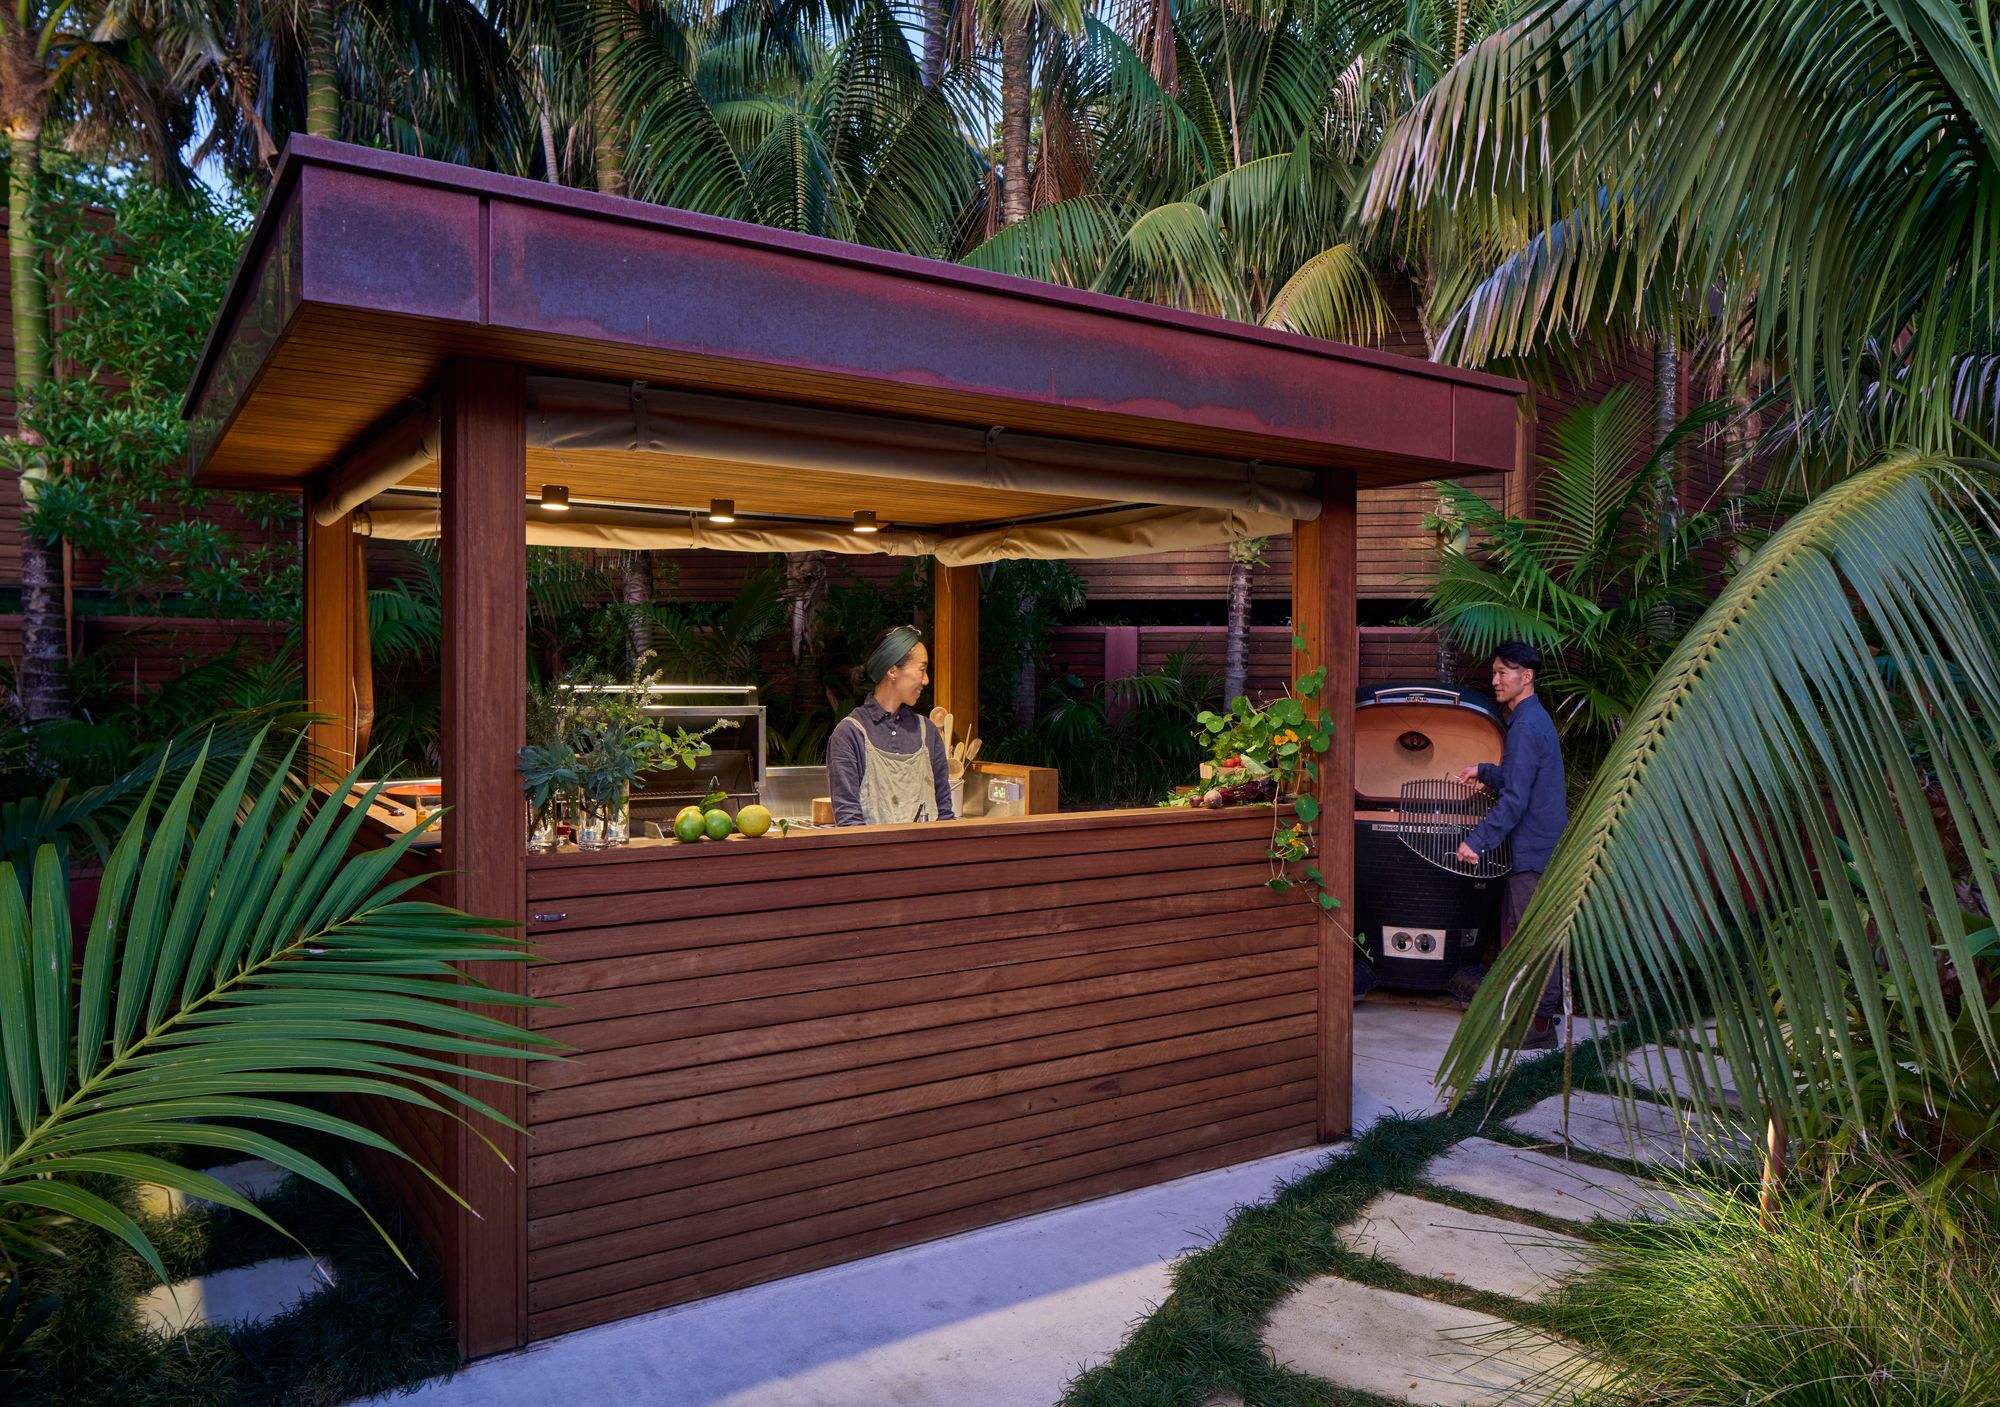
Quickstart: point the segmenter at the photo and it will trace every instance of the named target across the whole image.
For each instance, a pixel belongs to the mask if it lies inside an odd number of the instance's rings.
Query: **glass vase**
[[[576,825],[577,844],[580,850],[595,851],[624,846],[630,839],[629,788],[621,788],[610,796],[583,796],[580,800]]]
[[[552,800],[539,809],[530,804],[527,809],[527,827],[526,847],[529,853],[549,853],[556,849],[560,841],[559,820],[560,802]]]

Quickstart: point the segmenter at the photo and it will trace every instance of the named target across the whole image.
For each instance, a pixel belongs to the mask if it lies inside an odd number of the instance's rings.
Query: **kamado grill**
[[[1493,801],[1483,790],[1449,781],[1462,767],[1500,760],[1505,729],[1499,707],[1486,697],[1431,685],[1391,684],[1358,691],[1354,728],[1356,794],[1355,919],[1379,984],[1401,988],[1442,991],[1456,971],[1480,962],[1486,945],[1498,938],[1502,880],[1510,868],[1504,844],[1471,867],[1454,858],[1459,845]]]

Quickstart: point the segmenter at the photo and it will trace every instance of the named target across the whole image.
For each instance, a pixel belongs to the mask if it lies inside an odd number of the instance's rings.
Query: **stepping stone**
[[[1627,1055],[1620,1065],[1624,1078],[1634,1085],[1670,1099],[1686,1099],[1700,1092],[1708,1092],[1711,1103],[1718,1102],[1732,1109],[1740,1109],[1740,1098],[1727,1062],[1718,1056],[1706,1059],[1696,1052],[1683,1048],[1647,1045]]]
[[[309,1258],[275,1258],[181,1282],[172,1287],[156,1286],[139,1300],[138,1309],[144,1326],[169,1337],[202,1323],[223,1324],[241,1320],[258,1321],[278,1315],[333,1280],[330,1271]]]
[[[1558,1157],[1474,1137],[1465,1139],[1429,1165],[1424,1175],[1427,1181],[1502,1204],[1580,1224],[1600,1218],[1616,1220],[1667,1219],[1676,1213],[1671,1193],[1658,1184],[1622,1173],[1577,1163]]]
[[[1204,1400],[1202,1407],[1245,1407],[1243,1399],[1221,1388],[1212,1389]]]
[[[1354,1223],[1340,1230],[1341,1242],[1358,1254],[1376,1256],[1412,1274],[1455,1282],[1471,1288],[1526,1301],[1540,1301],[1590,1261],[1590,1246],[1578,1239],[1398,1193],[1388,1193],[1376,1198]]]
[[[205,1169],[208,1174],[250,1199],[257,1200],[275,1191],[291,1173],[265,1159],[249,1159]],[[210,1205],[206,1199],[191,1197],[179,1190],[151,1183],[140,1183],[136,1188],[139,1209],[147,1215],[163,1217]]]
[[[1278,1363],[1342,1387],[1431,1407],[1486,1407],[1490,1405],[1567,1402],[1577,1395],[1557,1385],[1572,1374],[1583,1382],[1588,1362],[1571,1344],[1466,1310],[1329,1276],[1308,1281],[1276,1305],[1265,1326],[1264,1344]]]
[[[1749,1156],[1752,1145],[1739,1131],[1705,1132],[1698,1121],[1684,1111],[1651,1102],[1624,1102],[1613,1096],[1590,1091],[1573,1091],[1569,1096],[1568,1143],[1575,1148],[1646,1164],[1676,1166],[1707,1159],[1738,1161]],[[1564,1096],[1553,1095],[1511,1120],[1511,1126],[1519,1132],[1558,1143],[1564,1142]]]

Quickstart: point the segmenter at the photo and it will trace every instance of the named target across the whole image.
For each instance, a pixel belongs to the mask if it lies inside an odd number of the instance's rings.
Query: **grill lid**
[[[1362,691],[1355,712],[1355,784],[1358,804],[1395,808],[1407,783],[1443,780],[1464,767],[1500,760],[1505,734],[1498,706],[1484,696],[1426,684],[1393,684]]]

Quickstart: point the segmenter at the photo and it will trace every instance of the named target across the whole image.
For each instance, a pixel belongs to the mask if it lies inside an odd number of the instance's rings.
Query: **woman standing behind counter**
[[[888,628],[878,639],[866,665],[866,677],[875,684],[871,696],[833,728],[827,748],[829,782],[835,822],[839,826],[953,819],[948,765],[943,739],[935,726],[914,707],[929,682],[929,653],[914,625]]]

